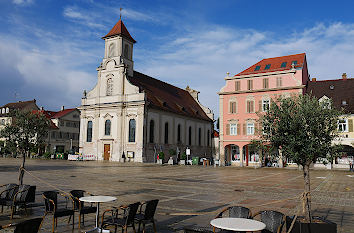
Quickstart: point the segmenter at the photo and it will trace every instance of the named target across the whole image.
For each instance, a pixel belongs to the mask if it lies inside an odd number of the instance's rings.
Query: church
[[[165,152],[165,163],[170,156],[176,161],[179,154],[189,148],[192,156],[204,157],[208,158],[212,157],[213,112],[199,102],[198,97],[199,92],[189,87],[182,89],[134,70],[133,47],[136,42],[130,34],[121,19],[120,19],[104,38],[105,44],[104,58],[97,70],[97,85],[89,92],[84,91],[80,108],[80,135],[79,150],[83,155],[94,156],[98,160],[142,162],[156,162],[158,152]]]

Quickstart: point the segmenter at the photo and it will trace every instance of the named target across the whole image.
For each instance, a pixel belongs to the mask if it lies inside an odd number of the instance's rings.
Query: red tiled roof
[[[106,36],[102,37],[102,39],[106,39],[105,38],[117,35],[121,35],[121,36],[125,37],[130,40],[134,43],[136,43],[136,42],[132,37],[125,26],[122,20],[120,19],[110,31]]]
[[[7,108],[5,107],[8,107],[10,109],[24,109],[32,104],[33,104],[34,108],[39,109],[37,105],[36,107],[36,101],[34,98],[33,100],[25,101],[20,101],[12,103],[9,103],[1,107]]]
[[[169,84],[148,76],[144,74],[134,71],[133,77],[128,77],[130,82],[134,85],[138,86],[140,90],[146,93],[147,99],[149,105],[147,106],[154,108],[172,112],[177,114],[208,121],[213,121],[206,114],[200,106],[195,100],[189,93],[188,91],[179,88]]]
[[[297,65],[296,63],[295,68],[297,68],[302,67],[305,61],[305,58],[306,54],[304,53],[300,53],[302,54],[298,54],[285,56],[271,58],[267,58],[262,60],[236,75],[234,76],[239,76],[246,75],[264,73],[279,71],[288,70],[292,68],[292,62],[297,60]],[[287,62],[285,67],[281,67],[281,66],[283,62]],[[270,68],[265,70],[266,65],[269,65],[270,63]],[[257,66],[260,66],[260,69],[256,71],[255,70]]]
[[[350,78],[346,79],[329,80],[317,81],[309,81],[307,86],[306,93],[312,94],[318,98],[325,96],[332,99],[334,107],[338,109],[342,109],[346,112],[354,113],[354,78]],[[346,105],[342,105],[342,101],[346,101]]]
[[[33,110],[32,113],[44,114],[44,115],[50,122],[50,127],[53,129],[59,129],[54,123],[51,119],[51,115],[50,112],[52,111],[38,110]]]
[[[52,119],[55,118],[59,118],[66,115],[67,114],[77,109],[75,108],[71,108],[73,109],[67,109],[57,112],[51,112],[54,113],[51,117]]]

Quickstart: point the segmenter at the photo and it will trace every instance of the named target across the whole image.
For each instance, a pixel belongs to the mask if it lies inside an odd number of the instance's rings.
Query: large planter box
[[[155,162],[158,164],[163,164],[163,160],[161,159],[159,159]]]
[[[303,223],[298,221],[298,219],[295,222],[293,228],[292,227],[291,233],[337,233],[337,224],[328,220],[326,220],[320,217],[313,217],[313,220],[317,222],[315,222],[309,223]],[[286,227],[287,231],[288,231],[290,227],[293,220],[293,217],[286,216]],[[297,218],[303,218],[301,216]],[[320,222],[317,221],[322,221]]]
[[[179,163],[181,165],[185,165],[186,163],[186,161],[184,160],[180,160]]]

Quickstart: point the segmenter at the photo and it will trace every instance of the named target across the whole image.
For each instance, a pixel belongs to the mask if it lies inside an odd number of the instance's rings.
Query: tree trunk
[[[19,184],[21,185],[23,184],[24,170],[23,170],[25,167],[26,156],[29,156],[30,151],[28,150],[29,151],[25,151],[23,154],[23,159],[22,164],[20,168],[19,175]]]
[[[303,204],[303,208],[305,219],[309,222],[311,222],[311,199],[310,194],[311,196],[310,189],[310,177],[309,170],[310,164],[306,164],[303,166],[304,178],[304,187]]]

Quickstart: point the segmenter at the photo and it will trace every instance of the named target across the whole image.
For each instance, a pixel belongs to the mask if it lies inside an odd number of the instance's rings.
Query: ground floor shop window
[[[259,162],[259,155],[258,153],[254,151],[250,151],[249,153],[248,160],[249,158],[249,162]]]
[[[239,147],[234,145],[232,145],[231,148],[231,157],[232,161],[239,161],[240,159],[240,154]]]

